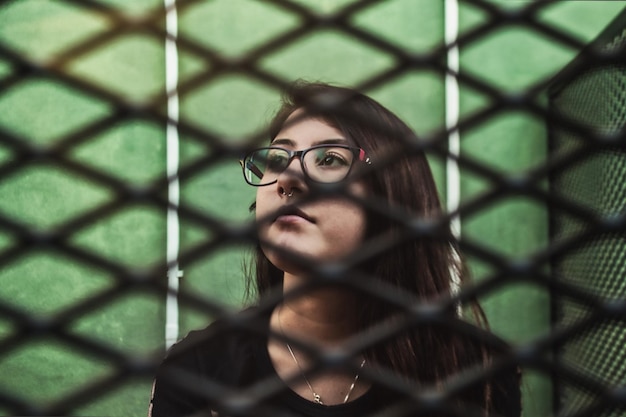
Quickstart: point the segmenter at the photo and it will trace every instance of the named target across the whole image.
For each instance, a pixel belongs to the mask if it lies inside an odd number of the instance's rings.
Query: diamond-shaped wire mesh
[[[552,190],[588,211],[592,218],[618,221],[623,216],[625,199],[623,179],[626,172],[623,144],[624,130],[626,123],[626,61],[598,63],[584,69],[585,60],[581,59],[570,64],[570,68],[578,67],[573,75],[564,70],[564,80],[557,79],[550,92],[551,111],[579,125],[577,130],[554,123],[551,147],[555,157],[576,159],[576,163],[556,171],[552,183]],[[623,277],[624,265],[624,236],[617,226],[603,230],[588,219],[583,219],[556,209],[553,214],[553,233],[555,241],[577,239],[583,235],[587,235],[575,249],[568,251],[565,256],[556,256],[553,263],[555,279],[572,286],[585,295],[584,300],[555,292],[554,297],[557,325],[573,326],[597,314],[597,310],[612,303],[621,304],[626,296],[626,287]],[[580,374],[586,375],[608,390],[622,388],[626,380],[626,352],[624,348],[625,326],[619,315],[613,317],[610,313],[599,317],[593,326],[582,330],[558,346],[555,352],[561,362]],[[556,380],[564,410],[571,412],[582,409],[593,410],[594,415],[618,416],[624,414],[610,407],[597,405],[604,392],[557,376]],[[599,51],[609,51],[626,46],[626,31],[622,22],[609,28],[596,41],[595,48]],[[586,154],[579,160],[575,155],[582,153]]]
[[[269,119],[283,87],[295,78],[321,79],[355,86],[389,106],[420,134],[441,190],[445,191],[448,130],[444,123],[446,52],[451,46],[443,42],[444,2],[439,0],[341,1],[293,0],[178,0],[178,85],[176,90],[165,91],[166,10],[160,1],[78,0],[15,0],[0,3],[0,376],[0,415],[145,415],[155,370],[164,353],[163,331],[167,293],[166,210],[176,208],[180,218],[180,336],[218,317],[254,328],[255,317],[241,324],[232,313],[240,308],[244,284],[239,264],[255,240],[248,209],[254,194],[243,182],[236,161],[244,149],[267,140],[260,128]],[[459,297],[480,296],[495,333],[514,345],[509,360],[522,365],[524,415],[623,415],[626,405],[624,373],[624,184],[624,68],[614,54],[588,54],[586,62],[611,61],[612,68],[590,73],[571,90],[564,89],[559,100],[574,108],[550,113],[543,95],[552,78],[626,6],[626,2],[582,2],[462,0],[461,29],[457,43],[461,52],[461,122],[453,130],[461,132],[462,246],[476,283],[461,290]],[[168,124],[177,126],[180,137],[180,165],[177,175],[167,178],[165,130]],[[254,407],[277,386],[270,384],[245,391],[249,404],[234,395],[229,405]],[[546,120],[560,133],[559,147],[572,146],[566,153],[547,154]],[[169,204],[167,188],[175,180],[180,181],[182,201],[177,208]],[[181,120],[168,119],[168,98],[179,96]],[[270,297],[260,303],[267,308],[279,301]],[[550,323],[552,293],[556,323]],[[401,406],[388,415],[406,415]],[[269,415],[260,408],[250,415]]]

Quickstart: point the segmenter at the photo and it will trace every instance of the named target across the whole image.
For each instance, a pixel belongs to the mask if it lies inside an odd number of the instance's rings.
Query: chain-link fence
[[[438,0],[343,1],[299,0],[181,0],[177,2],[93,0],[66,1],[16,0],[0,4],[0,415],[133,415],[146,413],[152,379],[167,342],[240,309],[244,284],[240,264],[254,241],[249,209],[254,194],[243,182],[237,161],[243,150],[266,140],[260,128],[269,119],[284,85],[299,77],[353,85],[390,107],[417,131],[449,208],[459,214],[460,240],[475,282],[458,296],[479,295],[495,333],[514,345],[512,360],[522,364],[524,415],[623,415],[626,407],[624,353],[625,282],[623,276],[623,233],[624,49],[620,46],[626,24],[624,16],[572,65],[567,66],[626,6],[624,1],[462,1],[451,18],[448,3]],[[460,71],[454,67],[454,52],[460,53]],[[459,17],[458,33],[445,34],[454,24]],[[452,146],[458,134],[460,154]],[[450,120],[456,104],[460,117]],[[549,102],[544,93],[553,84]]]
[[[554,247],[563,242],[576,242],[564,255],[555,253],[553,268],[553,279],[579,292],[570,294],[557,290],[553,294],[557,325],[567,328],[582,326],[572,336],[555,345],[557,357],[575,373],[589,378],[586,382],[569,380],[557,375],[556,380],[564,410],[571,412],[581,409],[593,410],[593,415],[621,415],[602,405],[600,399],[610,403],[611,391],[605,389],[623,386],[626,373],[626,350],[622,344],[625,336],[624,323],[620,320],[619,305],[624,301],[623,259],[624,237],[618,225],[606,228],[597,223],[619,221],[624,211],[624,150],[622,146],[626,116],[624,107],[626,70],[623,54],[616,60],[603,58],[603,53],[623,49],[626,41],[623,13],[588,48],[557,77],[550,90],[550,107],[556,119],[563,117],[566,121],[552,123],[552,152],[554,160],[560,159],[566,164],[553,171],[551,188],[555,193],[568,199],[570,205],[583,210],[576,214],[554,208],[552,215]],[[599,54],[594,61],[584,54]],[[613,303],[617,308],[617,316],[613,315]],[[578,159],[582,151],[586,155]],[[580,325],[592,321],[592,325]]]

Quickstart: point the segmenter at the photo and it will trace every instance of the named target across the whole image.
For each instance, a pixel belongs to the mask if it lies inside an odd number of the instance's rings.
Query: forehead
[[[300,109],[293,112],[286,120],[283,126],[275,138],[275,140],[282,139],[289,139],[300,146],[306,146],[315,144],[330,139],[339,139],[346,140],[345,135],[340,131],[321,118],[308,116]]]

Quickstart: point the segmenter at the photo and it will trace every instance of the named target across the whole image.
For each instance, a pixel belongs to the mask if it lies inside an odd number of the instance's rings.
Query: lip
[[[298,221],[301,219],[311,223],[315,223],[314,219],[306,213],[297,207],[292,205],[284,206],[279,209],[276,217],[274,221],[283,222],[291,222]]]

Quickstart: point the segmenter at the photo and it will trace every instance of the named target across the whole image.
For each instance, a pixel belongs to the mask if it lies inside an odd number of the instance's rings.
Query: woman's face
[[[366,216],[364,210],[357,204],[344,197],[338,196],[322,196],[306,203],[301,201],[309,195],[310,189],[305,178],[299,158],[293,158],[286,170],[279,174],[277,182],[270,185],[258,187],[256,199],[256,215],[262,247],[265,254],[276,267],[286,272],[295,274],[302,271],[284,255],[268,247],[264,242],[268,242],[280,248],[317,261],[336,261],[356,250],[363,240],[366,227]],[[336,139],[335,143],[351,145],[341,132],[320,120],[312,118],[304,118],[288,123],[302,113],[296,111],[287,120],[286,126],[277,135],[272,144],[292,151],[301,150]],[[366,191],[363,183],[357,181],[350,184],[347,189],[352,195],[364,196]]]

